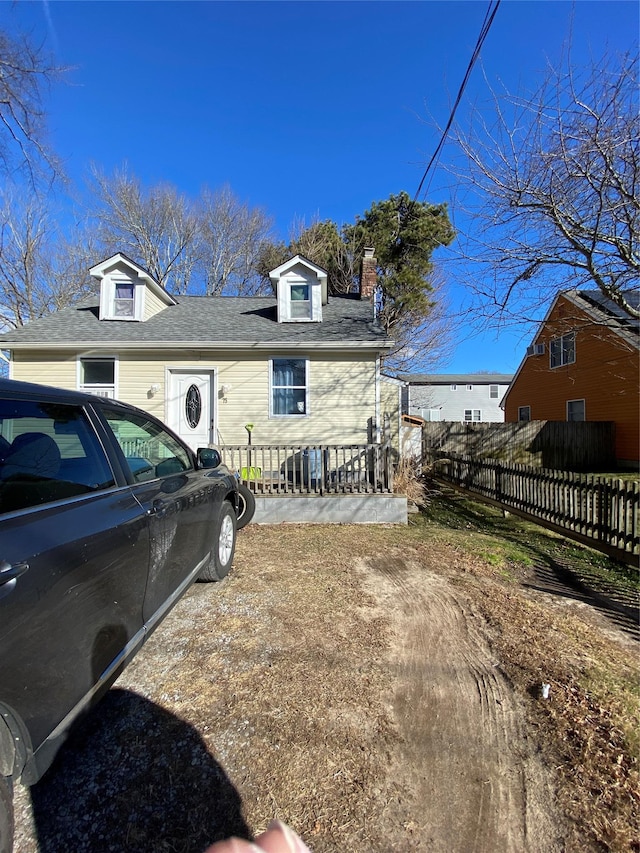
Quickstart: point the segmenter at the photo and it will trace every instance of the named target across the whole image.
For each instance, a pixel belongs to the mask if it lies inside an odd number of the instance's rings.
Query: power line
[[[471,58],[468,65],[449,118],[443,131],[439,142],[426,168],[408,211],[409,216],[421,192],[425,181],[432,167],[437,160],[453,123],[456,111],[460,103],[474,66],[479,56],[500,4],[501,0],[489,0],[489,2],[483,23]]]

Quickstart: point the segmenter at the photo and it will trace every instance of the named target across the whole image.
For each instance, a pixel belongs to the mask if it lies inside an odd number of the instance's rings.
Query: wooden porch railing
[[[390,446],[372,443],[359,445],[225,445],[220,448],[225,465],[238,472],[241,478],[254,493],[272,495],[316,494],[322,495],[360,493],[389,493],[393,491],[393,479]]]

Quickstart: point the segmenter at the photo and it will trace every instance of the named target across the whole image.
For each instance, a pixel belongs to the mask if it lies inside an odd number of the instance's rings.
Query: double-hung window
[[[567,401],[567,421],[586,421],[585,403],[585,399],[579,399],[577,400],[573,400]]]
[[[310,288],[309,284],[296,283],[290,285],[290,315],[291,319],[303,319],[307,320],[311,318],[311,311]]]
[[[575,332],[571,332],[550,341],[550,367],[553,368],[574,363],[576,359],[575,336]]]
[[[481,422],[481,409],[465,409],[464,416],[465,422]]]
[[[114,281],[115,294],[114,303],[114,318],[134,318],[135,314],[135,306],[134,297],[135,291],[133,283],[128,281]]]
[[[497,385],[490,385],[490,398],[493,399],[497,399],[499,395],[499,386]]]
[[[81,358],[79,365],[79,387],[82,391],[102,397],[115,398],[116,374],[116,358],[91,358]]]
[[[274,358],[271,362],[271,416],[304,416],[308,414],[308,363],[307,359],[289,358]]]

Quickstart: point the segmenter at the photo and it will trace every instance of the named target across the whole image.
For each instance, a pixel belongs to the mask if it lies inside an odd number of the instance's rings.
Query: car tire
[[[4,777],[0,776],[0,853],[10,853],[13,849],[14,822],[13,815],[12,790],[8,779]]]
[[[248,487],[243,483],[238,483],[238,504],[237,529],[239,530],[245,527],[252,519],[255,513],[256,504],[254,495]]]
[[[220,580],[228,574],[232,564],[235,550],[237,524],[234,510],[229,502],[225,501],[220,510],[215,526],[211,558],[208,564],[200,573],[199,580],[212,582]]]

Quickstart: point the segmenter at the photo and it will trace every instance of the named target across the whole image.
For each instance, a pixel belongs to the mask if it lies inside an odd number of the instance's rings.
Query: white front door
[[[198,372],[186,369],[170,369],[168,412],[168,424],[194,451],[199,447],[207,446],[212,440],[214,423],[213,398],[213,371]]]

